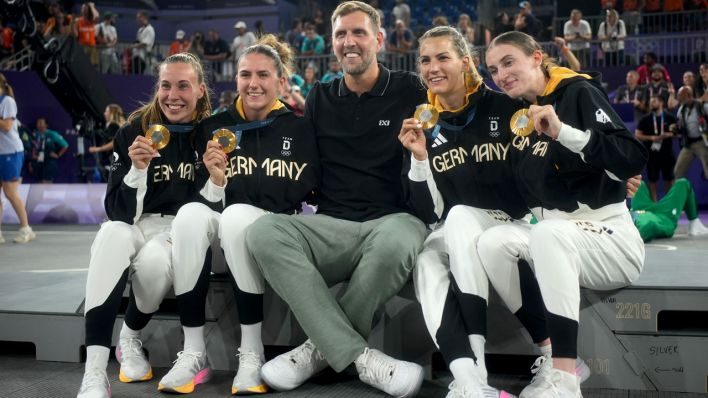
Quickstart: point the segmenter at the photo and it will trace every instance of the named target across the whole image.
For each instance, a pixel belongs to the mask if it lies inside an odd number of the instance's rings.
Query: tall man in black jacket
[[[247,233],[247,245],[254,259],[273,288],[289,305],[310,340],[297,348],[266,363],[262,369],[263,379],[272,387],[281,391],[294,389],[328,365],[340,372],[354,362],[362,381],[395,396],[403,397],[416,395],[422,381],[422,369],[416,364],[396,360],[368,347],[367,339],[370,332],[374,312],[401,289],[407,281],[426,233],[424,223],[409,213],[402,172],[403,150],[396,137],[403,119],[412,115],[416,105],[425,102],[425,93],[414,74],[389,70],[376,63],[376,53],[383,43],[378,13],[369,5],[356,1],[341,3],[332,15],[333,49],[345,73],[344,77],[314,87],[307,98],[305,116],[312,119],[320,153],[322,176],[318,214],[307,216],[267,215],[258,220]],[[344,280],[350,280],[346,292],[339,300],[329,292],[328,287]]]

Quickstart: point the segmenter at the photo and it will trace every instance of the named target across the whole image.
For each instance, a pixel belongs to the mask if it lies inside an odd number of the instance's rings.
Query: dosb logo
[[[290,156],[291,154],[291,144],[292,138],[288,137],[282,137],[283,141],[281,153],[284,156]]]
[[[495,138],[500,136],[500,132],[498,130],[498,121],[496,120],[490,120],[490,136]]]

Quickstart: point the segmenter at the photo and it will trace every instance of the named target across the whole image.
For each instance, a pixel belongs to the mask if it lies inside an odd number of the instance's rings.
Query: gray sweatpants
[[[397,213],[364,222],[355,222],[322,215],[293,216],[285,215],[266,215],[258,219],[247,231],[246,245],[254,260],[273,289],[290,307],[305,332],[335,371],[342,371],[358,357],[368,345],[366,341],[371,329],[374,312],[399,291],[408,279],[426,234],[425,225],[413,215]],[[328,287],[345,280],[349,281],[346,291],[338,300],[329,292]]]

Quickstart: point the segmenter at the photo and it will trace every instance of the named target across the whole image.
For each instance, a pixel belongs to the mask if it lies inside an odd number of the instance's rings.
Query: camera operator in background
[[[599,40],[601,40],[601,46],[604,57],[605,65],[610,66],[624,65],[624,49],[625,45],[624,40],[627,35],[624,22],[619,17],[617,11],[613,9],[608,9],[606,13],[605,21],[600,24],[597,35]]]
[[[681,136],[681,150],[678,156],[674,170],[675,178],[681,178],[686,177],[689,168],[696,157],[700,160],[703,170],[705,176],[708,176],[708,102],[703,102],[693,97],[693,89],[688,86],[683,86],[678,91],[678,100],[680,104],[677,112],[679,132]]]

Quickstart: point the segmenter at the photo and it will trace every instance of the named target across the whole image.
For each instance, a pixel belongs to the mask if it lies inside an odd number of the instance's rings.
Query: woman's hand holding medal
[[[423,161],[427,159],[426,138],[423,129],[422,123],[417,118],[409,118],[404,120],[398,138],[404,147],[412,153],[416,160]]]
[[[549,105],[537,106],[539,105],[531,105],[528,112],[528,116],[533,122],[534,128],[540,134],[545,134],[555,140],[558,137],[562,124],[557,115],[553,106]]]
[[[207,147],[203,157],[203,161],[205,166],[209,172],[211,181],[216,185],[222,187],[226,184],[226,178],[225,174],[228,158],[221,145],[218,141],[211,140],[207,142]]]
[[[147,168],[153,157],[160,156],[154,147],[152,141],[145,136],[139,135],[129,147],[128,150],[128,155],[132,162],[133,167],[140,170]]]

